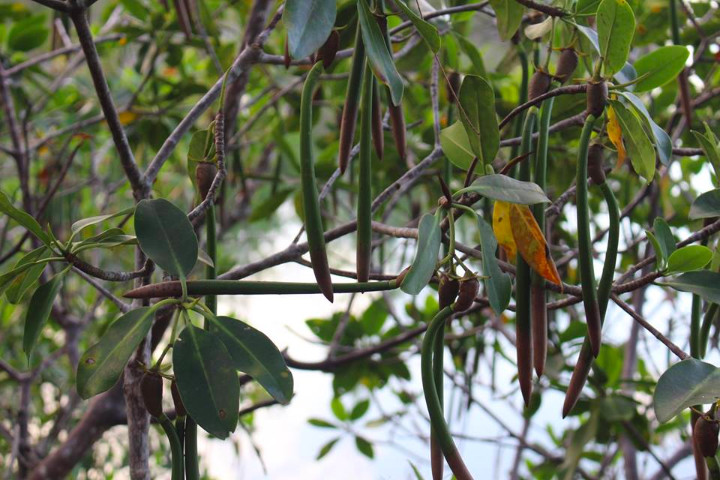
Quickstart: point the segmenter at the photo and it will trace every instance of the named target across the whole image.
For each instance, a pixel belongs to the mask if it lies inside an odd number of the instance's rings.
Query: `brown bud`
[[[458,297],[453,309],[456,312],[461,312],[470,308],[473,304],[479,290],[479,280],[475,277],[463,279],[460,283]]]
[[[703,415],[697,419],[693,432],[693,440],[695,444],[704,457],[713,457],[717,451],[718,445],[718,435],[720,428],[717,422],[710,420]]]
[[[188,415],[180,396],[176,381],[173,380],[171,384],[171,393],[177,416],[183,416]]]
[[[332,30],[326,41],[318,51],[316,61],[323,61],[323,67],[327,70],[332,65],[339,47],[340,36],[337,30]]]
[[[568,81],[578,65],[578,56],[576,51],[572,48],[563,49],[558,59],[555,77],[557,80],[564,84]]]
[[[217,168],[215,164],[210,162],[198,162],[195,172],[196,180],[199,192],[202,199],[205,199],[207,196],[215,176],[217,172]]]
[[[606,106],[608,94],[608,88],[606,82],[602,81],[596,82],[592,81],[588,82],[586,96],[587,113],[597,117],[601,116]]]
[[[588,152],[588,177],[597,185],[605,184],[606,178],[603,166],[603,146],[597,142],[590,145]]]
[[[439,308],[442,309],[451,305],[455,300],[458,294],[460,284],[458,280],[443,274],[440,279],[438,291],[439,303]]]
[[[528,100],[532,101],[536,98],[545,93],[549,90],[552,78],[549,74],[541,70],[537,70],[532,76],[529,84],[528,93]]]
[[[162,405],[163,383],[162,377],[152,372],[146,372],[142,378],[140,386],[143,400],[145,407],[150,414],[155,417],[160,417],[163,413]]]

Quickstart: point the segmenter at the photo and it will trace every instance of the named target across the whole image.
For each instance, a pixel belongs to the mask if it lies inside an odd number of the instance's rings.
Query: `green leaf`
[[[51,311],[54,300],[62,283],[62,278],[66,270],[64,270],[46,283],[38,287],[36,291],[34,292],[29,304],[26,317],[23,339],[23,349],[27,357],[28,363],[30,363],[31,355],[43,328],[47,322]]]
[[[720,398],[720,370],[711,364],[690,358],[677,363],[662,374],[657,383],[653,396],[653,401],[656,417],[660,423],[665,423],[680,413],[683,409],[693,406],[713,403]]]
[[[138,345],[145,339],[152,325],[154,317],[154,309],[147,307],[143,307],[131,311],[123,315],[113,322],[98,343],[90,347],[81,357],[77,370],[77,390],[82,399],[87,399],[111,388],[117,381],[122,373],[125,366]]]
[[[468,57],[470,59],[471,67],[468,73],[486,78],[486,70],[484,64],[483,58],[481,53],[474,43],[469,40],[465,37],[453,31],[453,36],[457,41],[461,49]]]
[[[442,130],[440,134],[440,141],[443,152],[451,163],[461,169],[466,170],[470,167],[475,156],[470,145],[470,141],[468,135],[461,121],[457,121],[452,125]]]
[[[509,40],[516,32],[522,22],[524,12],[524,8],[521,4],[514,0],[490,0],[490,4],[495,12],[499,35],[502,40]]]
[[[238,418],[239,396],[240,386],[233,359],[218,336],[189,324],[182,332],[173,347],[173,366],[180,395],[189,415],[205,430],[219,438],[224,439],[235,430]]]
[[[340,398],[336,396],[331,401],[331,410],[335,417],[339,420],[344,421],[348,419],[348,414]]]
[[[576,7],[576,13],[582,15],[593,15],[596,13],[600,0],[578,0]]]
[[[293,394],[293,378],[280,351],[266,335],[243,322],[233,318],[221,316],[214,321],[215,333],[225,345],[232,358],[235,369],[248,374],[264,388],[274,399],[283,404],[288,404]]]
[[[654,136],[656,149],[660,160],[664,165],[668,166],[672,159],[672,141],[667,132],[652,119],[647,109],[639,97],[629,92],[620,92],[632,105],[636,111],[641,113],[649,125]]]
[[[357,403],[353,408],[349,416],[350,420],[357,420],[366,414],[369,408],[370,404],[369,400],[365,399]]]
[[[720,304],[720,273],[706,270],[701,270],[681,274],[673,279],[662,282],[661,285],[669,286],[679,291],[690,292],[698,295],[710,302]]]
[[[405,277],[401,286],[401,290],[406,293],[412,295],[417,295],[429,282],[435,270],[439,249],[440,251],[441,238],[440,219],[439,215],[424,214],[419,224],[417,251],[410,270]]]
[[[321,419],[315,418],[309,418],[308,423],[316,427],[323,428],[334,429],[339,428],[335,425],[327,421]]]
[[[440,37],[436,27],[423,19],[407,6],[403,0],[395,0],[394,2],[405,14],[415,27],[422,38],[433,53],[437,53],[439,51],[441,44]]]
[[[692,204],[689,213],[689,218],[694,220],[698,219],[709,218],[720,216],[720,189],[716,189],[709,191],[702,194],[695,199]]]
[[[657,217],[653,223],[653,228],[657,239],[663,252],[663,257],[668,258],[676,250],[676,240],[668,224],[663,218]]]
[[[198,242],[191,223],[183,212],[171,203],[164,199],[157,199],[153,200],[142,200],[137,204],[135,214],[135,232],[142,251],[159,266],[172,275],[176,275],[184,278],[192,269],[197,261],[198,251]]]
[[[676,250],[669,256],[666,274],[675,273],[679,273],[700,270],[706,266],[711,261],[713,254],[712,250],[702,245],[689,245]]]
[[[328,442],[324,445],[321,448],[317,456],[316,455],[316,460],[320,460],[321,459],[329,453],[335,445],[340,439],[339,437],[334,439],[333,439]]]
[[[491,86],[486,80],[478,76],[469,75],[464,78],[459,95],[459,102],[463,110],[458,114],[468,136],[473,153],[480,159],[482,165],[490,164],[494,159],[499,147],[500,138],[497,119],[495,111],[495,97]]]
[[[374,458],[374,451],[371,443],[367,441],[367,440],[360,436],[356,436],[355,441],[357,449],[363,454],[369,458]]]
[[[424,480],[423,476],[420,473],[417,467],[409,460],[408,461],[412,469],[415,476],[415,480]]]
[[[73,223],[70,230],[74,233],[76,233],[90,226],[98,224],[116,217],[128,215],[132,214],[135,210],[135,206],[121,210],[121,211],[115,213],[91,217],[79,220]]]
[[[24,256],[14,265],[13,270],[19,269],[26,265],[30,265],[28,268],[22,271],[8,284],[6,294],[7,300],[12,304],[16,304],[20,302],[26,292],[40,277],[47,263],[41,260],[48,258],[51,254],[47,247],[43,246],[35,249]],[[42,262],[35,265],[32,264],[39,261]]]
[[[646,75],[634,85],[634,91],[638,93],[648,91],[654,88],[664,85],[672,80],[683,70],[686,61],[689,55],[689,51],[685,46],[679,45],[673,45],[669,46],[663,46],[640,58],[633,64],[639,77]]]
[[[541,203],[550,203],[544,192],[537,184],[530,182],[520,181],[506,175],[496,174],[482,176],[476,179],[471,186],[461,189],[453,195],[458,195],[462,193],[471,192],[479,194],[488,198],[518,204],[529,205]]]
[[[616,113],[622,128],[623,137],[626,143],[633,168],[637,173],[645,179],[647,183],[651,182],[655,173],[655,152],[654,147],[647,135],[638,117],[631,111],[618,101],[611,101],[612,107]]]
[[[636,412],[636,404],[630,399],[624,396],[618,395],[611,395],[601,399],[600,404],[600,413],[604,420],[611,422],[631,421]]]
[[[374,73],[381,82],[389,86],[392,102],[395,105],[399,105],[402,99],[404,86],[401,78],[395,66],[394,62],[379,26],[368,6],[367,0],[358,0],[357,2],[361,31],[367,57]]]
[[[647,237],[650,241],[652,245],[655,252],[656,262],[656,267],[658,271],[664,271],[667,266],[667,257],[664,252],[662,246],[654,234],[651,231],[647,230],[645,232]]]
[[[251,213],[248,219],[251,223],[261,220],[267,219],[286,201],[290,194],[294,192],[297,189],[294,187],[285,187],[273,193],[270,193],[263,201],[252,207]]]
[[[43,242],[46,246],[50,247],[52,246],[52,242],[49,236],[42,228],[38,222],[30,215],[26,212],[13,206],[8,197],[2,192],[0,192],[0,211],[17,222],[33,235]]]
[[[336,16],[336,0],[287,0],[283,14],[283,22],[286,28],[288,37],[288,49],[291,57],[295,59],[302,59],[313,53],[325,43],[334,25]]]
[[[568,444],[564,460],[560,466],[561,471],[564,472],[563,480],[571,480],[574,478],[575,472],[582,456],[585,451],[585,446],[596,437],[599,425],[600,416],[597,409],[593,409],[590,414],[590,418],[573,432],[570,433]]]
[[[626,0],[603,0],[598,7],[596,15],[597,31],[600,49],[600,53],[604,60],[604,65],[606,73],[611,75],[623,68],[629,53],[635,30],[635,17],[632,9]]]
[[[498,245],[491,226],[482,218],[482,217],[478,217],[482,255],[484,280],[489,301],[492,309],[498,316],[506,309],[509,304],[512,292],[512,284],[510,276],[500,270],[496,256],[496,252]]]
[[[696,131],[692,131],[700,146],[713,167],[716,177],[716,182],[720,182],[720,146],[717,138],[707,123],[705,123],[706,135],[703,135]]]
[[[47,21],[45,15],[36,15],[14,22],[12,27],[8,35],[8,46],[10,50],[26,52],[42,46],[48,38],[49,32],[45,25]]]

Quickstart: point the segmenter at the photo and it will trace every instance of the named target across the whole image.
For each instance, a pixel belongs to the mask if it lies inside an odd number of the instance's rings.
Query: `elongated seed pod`
[[[284,45],[283,62],[286,70],[290,68],[291,62],[291,58],[289,52],[288,38],[286,34]]]
[[[406,128],[404,114],[402,105],[393,105],[391,101],[388,110],[389,114],[391,131],[398,154],[401,159],[405,160],[407,154],[406,133]]]
[[[458,72],[453,71],[449,73],[446,85],[447,91],[447,100],[449,104],[454,104],[458,95],[460,86],[461,78]]]
[[[372,230],[371,226],[372,214],[371,206],[372,200],[372,151],[371,136],[373,111],[373,90],[374,79],[369,66],[365,70],[363,82],[360,136],[359,171],[357,207],[357,243],[356,258],[357,278],[358,282],[367,282],[369,278],[372,252]]]
[[[161,412],[160,416],[158,418],[159,422],[165,433],[169,441],[171,448],[171,480],[185,480],[183,450],[181,440],[175,427],[167,416]]]
[[[460,282],[455,278],[443,274],[440,278],[438,292],[439,308],[442,309],[452,305],[455,301],[459,292]]]
[[[340,131],[338,161],[338,166],[342,174],[347,168],[349,161],[349,157],[353,142],[357,119],[357,113],[359,98],[360,98],[362,77],[365,66],[365,51],[359,24],[356,31],[355,47],[352,63],[341,120]]]
[[[448,464],[457,480],[472,480],[472,476],[464,463],[449,431],[448,426],[444,418],[442,405],[439,398],[437,386],[435,380],[433,366],[436,337],[443,329],[447,318],[452,314],[452,310],[449,306],[439,312],[430,323],[423,339],[421,358],[421,374],[423,386],[423,391],[433,431]]]
[[[182,401],[177,385],[176,381],[174,379],[171,384],[171,394],[177,417],[178,416],[186,416],[187,412]]]
[[[339,47],[340,36],[337,30],[332,30],[326,41],[317,53],[317,61],[322,61],[323,65],[326,70],[332,66]]]
[[[516,348],[518,372],[518,380],[525,405],[528,406],[531,398],[532,390],[533,350],[531,320],[530,294],[531,274],[530,267],[521,255],[517,255],[516,266],[516,282],[515,286],[516,302]],[[532,137],[537,111],[536,107],[531,107],[528,111],[524,124],[521,146],[521,155],[531,151]],[[532,157],[521,163],[519,170],[518,179],[524,181],[530,181],[530,168]]]
[[[552,81],[552,77],[547,73],[542,70],[537,70],[533,75],[530,80],[528,91],[528,99],[533,100],[539,96],[545,93],[549,90]]]
[[[382,160],[384,152],[384,136],[382,110],[380,94],[377,80],[373,80],[373,87],[372,110],[372,136],[373,146],[378,159]]]
[[[595,185],[600,185],[605,183],[606,178],[603,166],[603,145],[598,143],[592,143],[588,150],[588,175]]]
[[[445,325],[442,325],[434,338],[432,367],[433,371],[434,383],[440,404],[440,408],[444,410],[444,341]],[[444,460],[443,453],[434,428],[431,427],[431,450],[430,454],[431,460],[431,468],[433,480],[443,480]],[[445,308],[441,306],[441,311]]]
[[[317,62],[307,75],[301,96],[300,125],[300,155],[303,205],[306,231],[311,261],[316,280],[322,292],[329,301],[333,302],[333,295],[332,282],[328,263],[315,173],[312,149],[312,98],[315,87],[322,71],[322,64]]]
[[[213,181],[217,172],[217,166],[211,162],[198,162],[196,166],[195,173],[196,180],[198,189],[201,199],[205,199],[207,196]]]
[[[599,354],[601,342],[601,317],[597,297],[595,278],[593,268],[592,246],[589,223],[588,192],[588,150],[590,138],[596,119],[591,113],[586,119],[581,135],[577,162],[576,193],[578,240],[578,260],[582,286],[583,300],[590,344],[594,358]]]
[[[469,309],[473,304],[479,290],[479,280],[475,277],[474,277],[464,279],[460,282],[458,296],[452,311],[458,312],[462,312]]]
[[[718,434],[720,429],[717,422],[708,419],[703,415],[697,419],[693,433],[693,440],[704,457],[713,457],[717,451],[718,447]]]
[[[562,84],[567,82],[576,69],[578,64],[578,56],[576,51],[572,48],[566,48],[562,50],[558,60],[556,68],[555,78]]]
[[[140,386],[143,402],[148,412],[154,417],[160,417],[163,413],[162,404],[163,384],[162,377],[155,373],[147,372],[142,377]]]
[[[588,82],[586,94],[586,110],[588,115],[591,115],[597,118],[601,116],[607,103],[608,91],[607,83],[602,80],[597,82],[593,81]]]

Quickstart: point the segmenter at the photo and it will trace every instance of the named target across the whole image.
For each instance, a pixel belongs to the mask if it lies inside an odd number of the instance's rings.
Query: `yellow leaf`
[[[608,137],[616,148],[618,153],[618,157],[616,165],[616,169],[624,164],[626,157],[626,151],[622,139],[622,130],[617,117],[612,107],[608,106],[607,113],[608,122],[607,127]]]
[[[127,125],[131,123],[137,118],[137,114],[133,112],[129,111],[125,111],[119,114],[119,119],[122,125]]]
[[[517,249],[510,225],[510,203],[501,201],[496,201],[494,205],[493,214],[493,230],[499,245],[503,248],[508,258],[511,262],[515,261]]]
[[[525,205],[510,204],[510,224],[515,243],[524,260],[541,276],[549,281],[558,285],[562,285],[562,283],[553,260],[551,256],[544,236],[529,207]]]

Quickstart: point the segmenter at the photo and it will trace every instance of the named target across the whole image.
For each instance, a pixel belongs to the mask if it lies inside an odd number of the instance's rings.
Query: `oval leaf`
[[[668,273],[679,273],[699,270],[705,267],[711,260],[713,255],[712,250],[702,245],[689,245],[676,250],[669,256],[667,266]]]
[[[250,375],[254,380],[261,384],[274,399],[283,404],[288,404],[293,394],[293,378],[280,351],[266,335],[243,322],[233,318],[221,316],[213,323],[216,328],[215,332],[226,347],[232,358],[235,369]]]
[[[63,271],[52,278],[51,280],[37,288],[32,297],[29,304],[26,318],[23,339],[23,349],[26,354],[29,363],[31,358],[32,352],[44,326],[46,324],[50,314],[54,300],[62,283]]]
[[[121,216],[132,214],[135,208],[134,206],[122,210],[115,213],[91,217],[79,220],[75,222],[71,225],[71,231],[74,233],[78,232],[87,227],[98,224],[116,217]]]
[[[138,241],[143,252],[159,266],[169,273],[184,278],[192,269],[197,261],[198,253],[198,242],[191,223],[187,218],[184,212],[165,199],[157,199],[153,200],[143,200],[137,204],[135,212],[135,229]]]
[[[622,69],[628,57],[635,30],[635,17],[632,9],[626,0],[603,0],[598,7],[596,17],[597,31],[600,53],[604,60],[605,73],[612,75]]]
[[[429,282],[435,270],[439,250],[441,243],[441,237],[440,220],[438,215],[425,214],[420,221],[418,232],[418,242],[416,254],[410,270],[405,277],[401,286],[402,291],[411,295],[417,295]]]
[[[288,40],[288,49],[292,58],[297,59],[305,58],[321,47],[327,39],[334,25],[336,16],[336,0],[287,0],[283,14],[283,22],[287,30]]]
[[[660,86],[664,85],[672,80],[683,70],[686,61],[689,55],[689,51],[685,46],[679,45],[661,47],[635,61],[634,66],[639,76],[647,75],[634,85],[634,92],[644,92]]]
[[[650,125],[655,141],[655,146],[660,160],[665,166],[669,165],[672,158],[672,141],[667,132],[652,119],[647,109],[639,97],[629,92],[620,92],[632,105],[636,111],[640,113]]]
[[[440,141],[443,152],[451,163],[461,169],[466,170],[470,167],[475,156],[472,149],[468,135],[462,123],[459,121],[442,130],[440,134]]]
[[[662,285],[669,286],[679,291],[690,292],[698,295],[710,302],[720,304],[720,273],[706,270],[697,271],[684,273],[670,280],[663,282]]]
[[[109,389],[116,383],[129,359],[137,347],[147,335],[152,325],[154,317],[154,310],[149,307],[143,307],[131,311],[123,315],[113,322],[98,343],[90,347],[81,357],[77,370],[77,391],[84,400]]]
[[[535,183],[517,180],[506,175],[496,174],[482,176],[476,179],[472,185],[457,192],[455,195],[468,192],[473,192],[492,199],[517,204],[527,205],[550,202],[542,189]]]
[[[704,193],[697,197],[693,202],[690,209],[689,214],[689,219],[700,219],[720,216],[720,189],[715,189]]]
[[[13,206],[8,196],[1,192],[0,193],[0,211],[17,222],[32,234],[40,240],[47,246],[52,246],[52,242],[49,236],[42,228],[38,222],[30,215],[26,212]]]
[[[459,101],[462,108],[459,115],[468,137],[473,152],[480,160],[483,166],[493,161],[498,150],[500,138],[497,119],[495,111],[495,95],[489,83],[481,77],[473,75],[469,75],[464,78],[459,95]]]
[[[514,0],[490,0],[490,4],[495,12],[499,36],[503,40],[509,40],[515,33],[518,29],[522,21],[524,11],[524,7],[518,2]]]
[[[649,183],[652,181],[655,171],[655,150],[638,117],[621,103],[617,101],[611,101],[612,108],[616,113],[622,128],[623,137],[627,145],[633,169]]]
[[[510,204],[510,224],[515,242],[520,253],[525,261],[541,276],[549,281],[558,285],[562,283],[542,232],[529,207],[522,205]]]
[[[440,48],[440,37],[436,27],[423,19],[419,16],[405,4],[404,0],[395,0],[394,2],[405,14],[415,27],[422,38],[433,53],[437,53]]]
[[[512,291],[512,285],[510,277],[507,273],[502,272],[499,267],[496,256],[496,252],[498,244],[491,226],[484,219],[478,217],[482,255],[483,270],[484,280],[489,301],[492,309],[499,316],[509,304]]]
[[[684,409],[692,406],[712,403],[720,398],[720,370],[708,363],[693,359],[686,359],[672,366],[659,378],[653,397],[654,408],[659,423],[665,423],[677,415]]]
[[[189,414],[203,429],[219,438],[224,439],[237,427],[240,386],[233,359],[218,336],[189,324],[182,332],[173,346],[173,367],[180,396]]]
[[[22,271],[11,281],[7,287],[6,296],[8,301],[12,304],[16,304],[20,302],[27,291],[40,277],[47,263],[42,260],[52,256],[48,248],[43,246],[28,253],[19,260],[13,268],[13,270],[17,270],[22,269],[23,265],[29,267]],[[42,262],[36,264],[34,262]]]

